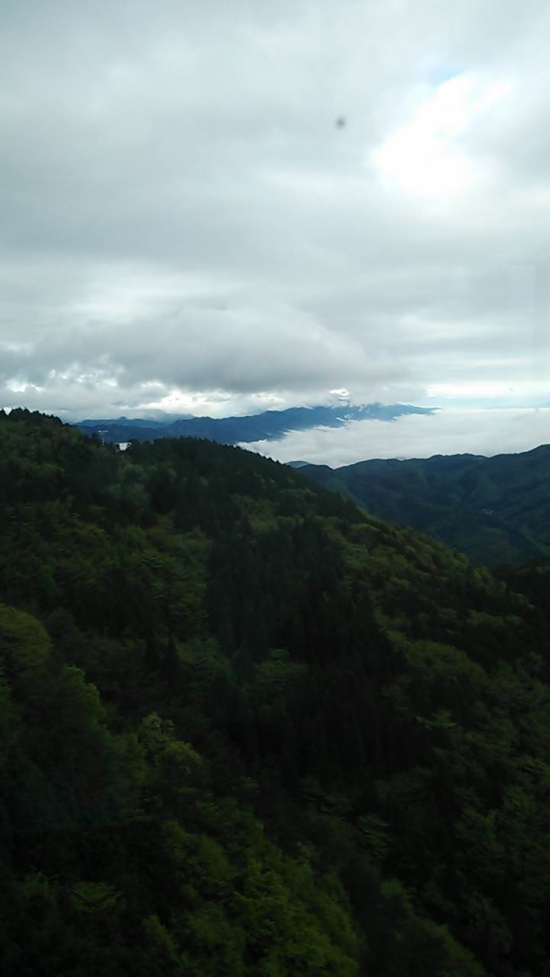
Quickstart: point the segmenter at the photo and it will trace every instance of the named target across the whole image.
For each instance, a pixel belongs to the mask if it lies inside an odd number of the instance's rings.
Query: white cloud
[[[548,250],[550,139],[543,124],[550,87],[547,48],[550,13],[535,0],[393,3],[287,0],[272,5],[243,0],[221,5],[210,0],[119,0],[75,4],[65,0],[7,2],[2,11],[0,121],[0,402],[10,403],[15,391],[29,407],[113,414],[151,403],[215,413],[315,402],[345,390],[352,400],[545,403],[550,356],[550,256]]]
[[[466,73],[447,80],[435,88],[416,109],[412,120],[394,133],[372,153],[372,159],[383,180],[407,193],[438,197],[444,194],[447,198],[470,188],[477,180],[489,178],[495,174],[478,164],[465,150],[461,138],[475,121],[477,115],[482,114],[511,91],[511,82],[479,79]]]
[[[390,422],[367,420],[352,422],[342,428],[324,428],[292,433],[277,443],[258,442],[241,446],[281,461],[304,460],[314,464],[326,464],[336,468],[372,458],[401,458],[428,457],[438,454],[453,454],[470,453],[490,456],[501,453],[527,451],[543,443],[550,443],[550,408],[482,409],[477,410],[447,409],[431,415],[407,415]]]

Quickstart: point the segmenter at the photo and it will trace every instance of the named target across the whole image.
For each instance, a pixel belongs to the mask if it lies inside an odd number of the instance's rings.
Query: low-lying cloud
[[[469,453],[490,456],[501,453],[527,451],[541,444],[550,442],[550,408],[534,409],[486,409],[480,410],[446,409],[430,415],[405,415],[391,422],[372,420],[354,421],[342,428],[333,429],[323,428],[291,433],[277,443],[259,442],[242,446],[283,462],[298,460],[338,467],[373,458],[419,458],[442,454]]]

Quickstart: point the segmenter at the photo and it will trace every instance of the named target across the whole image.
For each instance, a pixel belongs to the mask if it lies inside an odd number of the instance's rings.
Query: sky
[[[415,424],[438,449],[452,450],[460,417],[466,441],[473,444],[482,426],[494,450],[508,450],[511,415],[495,409],[514,407],[528,442],[535,428],[541,441],[550,440],[546,414],[521,411],[550,403],[550,130],[546,124],[550,99],[550,8],[538,0],[387,0],[277,0],[263,5],[255,0],[116,0],[24,0],[0,0],[2,84],[0,106],[0,406],[25,405],[69,417],[138,415],[148,408],[216,416],[330,402],[342,390],[352,403],[403,402],[444,408],[433,419],[404,419],[382,429],[395,454],[404,452]],[[331,461],[362,448],[363,428],[332,433]],[[314,432],[304,450],[322,447],[324,432]]]

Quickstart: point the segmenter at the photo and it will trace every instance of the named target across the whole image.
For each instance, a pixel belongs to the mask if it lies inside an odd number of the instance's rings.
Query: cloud
[[[532,404],[545,401],[550,357],[550,273],[548,245],[550,140],[543,125],[550,85],[546,48],[550,15],[536,0],[453,4],[398,0],[386,5],[343,0],[215,3],[211,0],[71,4],[68,0],[5,0],[0,45],[3,79],[0,101],[0,402],[84,413],[119,412],[153,403],[217,413],[325,400],[331,390],[346,390],[354,401]]]
[[[371,156],[383,179],[405,192],[427,196],[450,196],[467,190],[477,179],[490,178],[493,174],[480,167],[477,173],[474,159],[470,158],[461,144],[461,138],[475,122],[478,115],[482,115],[497,102],[508,95],[512,85],[505,81],[492,81],[488,83],[464,73],[444,81],[436,87],[431,96],[421,103],[411,121],[392,135]]]
[[[430,415],[405,415],[391,422],[372,420],[356,421],[337,429],[319,428],[308,431],[291,433],[277,443],[258,442],[241,446],[283,462],[306,460],[313,464],[326,464],[335,468],[374,458],[419,458],[442,454],[470,453],[491,456],[501,453],[527,451],[541,444],[550,442],[550,408],[522,409],[482,409],[478,410],[446,409]]]

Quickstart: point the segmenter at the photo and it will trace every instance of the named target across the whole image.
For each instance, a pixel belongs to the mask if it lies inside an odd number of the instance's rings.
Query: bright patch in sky
[[[484,401],[492,399],[498,399],[502,402],[510,399],[510,395],[515,390],[505,383],[497,381],[487,381],[485,382],[439,383],[428,386],[428,395],[431,399],[451,401]],[[516,397],[523,393],[523,390],[518,390]],[[533,393],[529,388],[527,395]]]
[[[286,406],[283,399],[276,395],[262,392],[254,393],[245,398],[232,398],[222,391],[214,392],[198,392],[191,394],[186,394],[178,390],[172,392],[158,399],[146,400],[134,410],[139,414],[140,408],[146,411],[155,410],[173,414],[191,414],[195,416],[207,416],[214,417],[235,416],[260,413],[269,410],[281,410]],[[125,409],[128,414],[133,414],[133,409]]]
[[[486,111],[510,92],[511,84],[504,82],[484,83],[465,74],[452,78],[437,87],[431,96],[418,107],[411,121],[391,135],[373,155],[372,159],[384,182],[412,194],[435,196],[458,193],[468,188],[476,178],[476,167],[460,140],[478,114]]]

